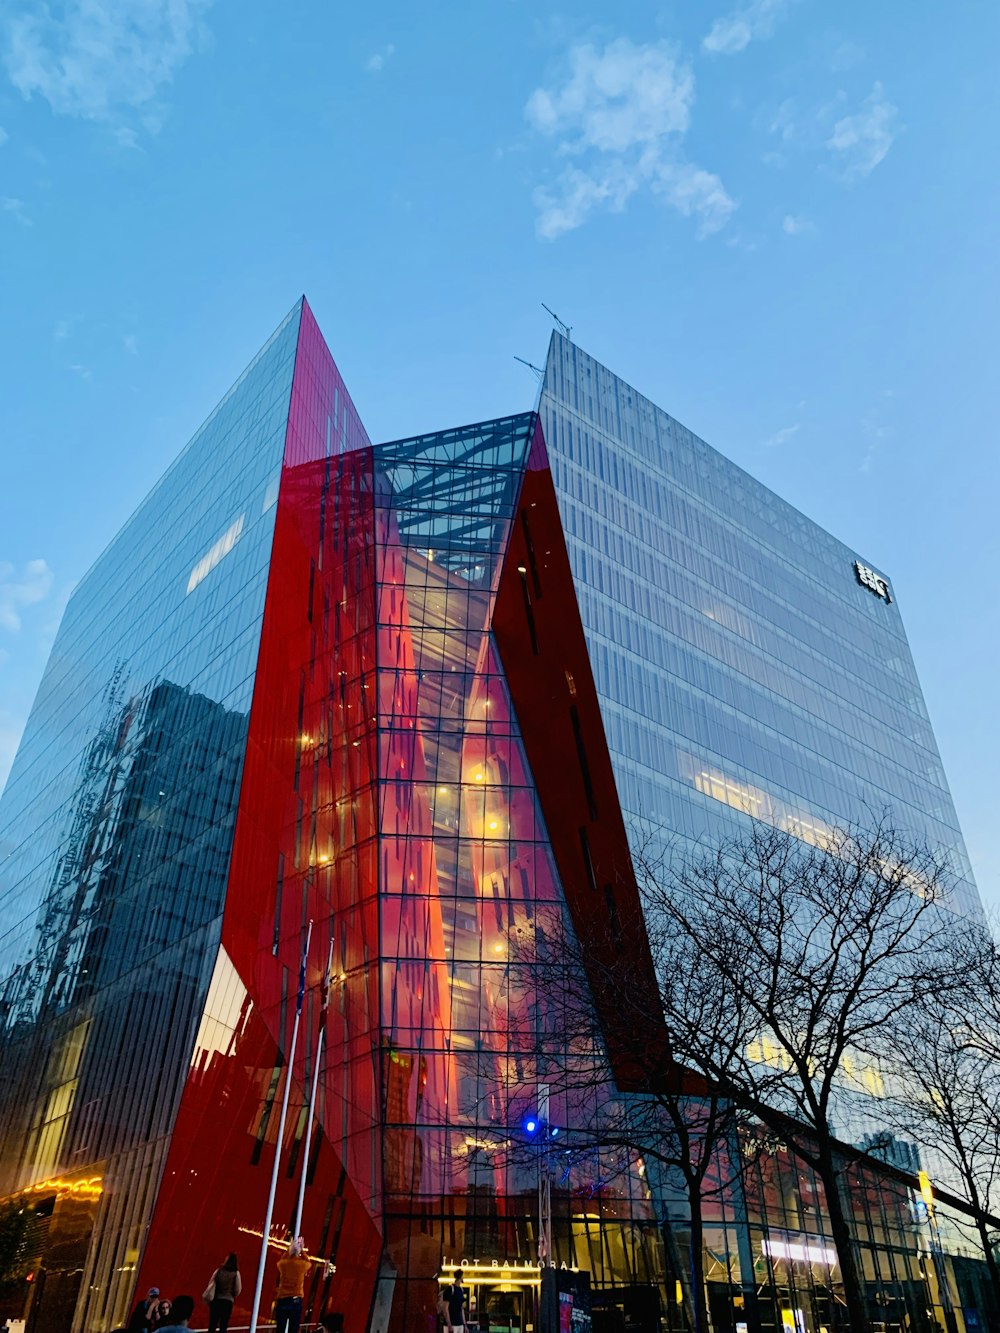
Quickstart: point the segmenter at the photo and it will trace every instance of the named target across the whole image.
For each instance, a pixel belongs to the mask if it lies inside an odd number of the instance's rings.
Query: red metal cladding
[[[308,307],[303,306],[269,576],[218,964],[136,1285],[199,1292],[229,1249],[237,1250],[248,1277],[232,1321],[247,1322],[286,1072],[280,1052],[289,1050],[305,924],[315,923],[271,1234],[284,1235],[293,1215],[303,1154],[304,1110],[319,1020],[319,983],[332,943],[333,969],[324,1060],[302,1225],[307,1245],[337,1264],[332,1277],[317,1265],[306,1305],[346,1311],[348,1333],[360,1333],[367,1322],[381,1251],[381,1211],[378,971],[377,773],[372,458],[362,426]],[[278,1249],[272,1249],[264,1283],[265,1315],[274,1289]]]
[[[493,630],[574,927],[585,955],[614,949],[627,965],[630,984],[644,1012],[655,1015],[657,990],[625,825],[619,801],[541,426],[537,422],[511,531],[493,616]],[[617,987],[608,988],[606,967],[591,965],[589,978],[619,1083],[625,1088],[641,1082],[647,1072],[637,1063],[634,1036],[622,1030],[614,999]],[[663,1054],[666,1033],[651,1028],[642,1037],[651,1052]]]

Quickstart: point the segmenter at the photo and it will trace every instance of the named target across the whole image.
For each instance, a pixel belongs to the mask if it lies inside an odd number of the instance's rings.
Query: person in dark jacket
[[[160,1302],[160,1292],[158,1288],[150,1287],[145,1298],[137,1302],[126,1327],[128,1333],[148,1333],[156,1325]]]
[[[215,1270],[204,1295],[209,1307],[208,1333],[227,1333],[230,1318],[235,1300],[240,1294],[242,1287],[236,1253],[230,1253],[224,1264]]]

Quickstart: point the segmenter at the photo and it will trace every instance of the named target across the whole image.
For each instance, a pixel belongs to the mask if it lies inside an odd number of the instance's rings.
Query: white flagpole
[[[304,1140],[302,1165],[295,1218],[293,1229],[293,1236],[297,1237],[300,1232],[305,1190],[310,1157],[311,1142],[321,1063],[326,1029],[330,984],[334,952],[334,942],[331,938],[327,967],[321,985],[321,1006],[306,1130]]]
[[[249,1333],[257,1333],[258,1320],[274,1204],[293,1068],[294,1057],[304,998],[307,961],[313,925],[311,919],[308,924],[300,969],[295,1015],[290,1045],[286,1065],[285,1083],[266,1213],[263,1229],[261,1253],[259,1263]]]

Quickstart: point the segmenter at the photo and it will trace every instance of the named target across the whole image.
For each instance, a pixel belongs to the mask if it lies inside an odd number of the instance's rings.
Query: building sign
[[[576,1273],[580,1271],[577,1267],[568,1265],[564,1261],[557,1264],[554,1260],[546,1261],[536,1261],[525,1259],[476,1259],[462,1258],[457,1261],[445,1256],[442,1261],[441,1276],[446,1277],[456,1270],[460,1270],[474,1280],[499,1279],[506,1281],[512,1277],[526,1277],[537,1281],[543,1268]]]
[[[855,561],[854,567],[858,583],[865,587],[888,603],[893,602],[887,581],[873,570],[859,561]]]

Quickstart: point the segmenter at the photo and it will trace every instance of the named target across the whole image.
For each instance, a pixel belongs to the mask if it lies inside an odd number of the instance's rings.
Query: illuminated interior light
[[[763,1242],[763,1252],[771,1258],[804,1262],[817,1263],[827,1267],[834,1267],[837,1262],[836,1251],[830,1246],[810,1241],[795,1242],[777,1239],[765,1238]]]

